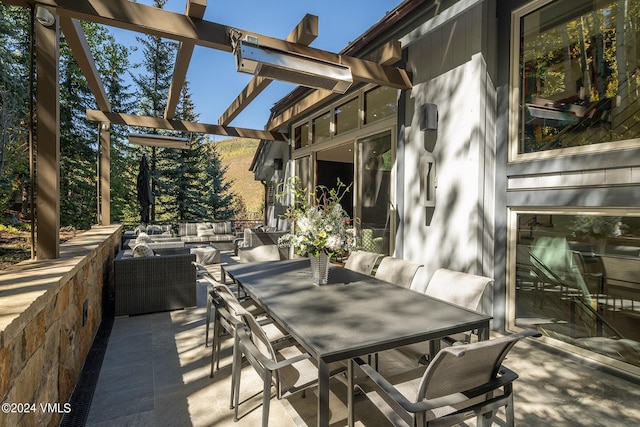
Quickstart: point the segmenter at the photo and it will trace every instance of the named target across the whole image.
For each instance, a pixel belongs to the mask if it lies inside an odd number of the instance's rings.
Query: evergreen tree
[[[146,74],[133,76],[134,82],[138,88],[139,97],[138,102],[138,114],[155,117],[163,117],[166,102],[172,79],[173,67],[177,43],[163,41],[159,36],[147,35],[148,36],[135,38],[142,45],[143,57],[142,67]],[[169,221],[172,214],[171,206],[164,206],[165,203],[170,204],[174,195],[168,193],[169,188],[165,183],[174,177],[177,172],[173,171],[175,164],[171,163],[169,149],[154,147],[150,149],[151,190],[155,198],[155,202],[151,207],[150,222]],[[163,8],[167,0],[154,0],[154,7]],[[137,151],[140,159],[144,153],[149,150],[145,147],[139,147]],[[158,130],[139,129],[140,132],[161,134]],[[159,209],[160,216],[156,216]]]
[[[192,134],[190,138],[190,150],[163,150],[163,158],[174,165],[172,170],[165,170],[160,181],[166,193],[172,195],[171,199],[166,201],[163,207],[163,214],[180,221],[201,219],[211,217],[206,202],[206,191],[205,172],[206,160],[204,148],[204,136],[200,134]],[[176,113],[176,119],[191,121],[197,121],[198,116],[195,112],[188,83],[185,83],[181,90],[181,96]]]
[[[139,221],[139,207],[137,201],[135,184],[137,177],[137,164],[139,160],[134,148],[127,144],[126,139],[129,128],[120,126],[112,126],[110,130],[111,146],[111,171],[110,175],[111,185],[111,220],[115,222],[133,223]],[[130,50],[124,46],[111,41],[102,47],[102,54],[97,64],[103,79],[103,83],[111,104],[112,110],[130,113],[134,111],[135,101],[130,90],[130,85],[125,85],[122,76],[128,71],[130,63],[129,58]]]
[[[22,203],[20,210],[22,214],[27,214],[29,179],[29,148],[28,144],[29,104],[29,63],[30,17],[29,10],[21,7],[8,6],[0,2],[0,213],[4,213],[7,209],[12,208],[16,199],[21,199]]]
[[[88,123],[84,118],[86,109],[95,108],[95,101],[84,76],[74,57],[70,48],[63,36],[60,45],[60,222],[61,226],[72,226],[79,229],[87,229],[96,222],[97,203],[96,192],[97,173],[96,162],[97,130],[94,124]],[[82,23],[89,46],[97,41],[99,28],[96,24]]]
[[[237,212],[236,208],[237,204],[235,201],[236,196],[231,190],[231,182],[225,180],[224,176],[229,166],[223,166],[219,155],[214,144],[209,142],[206,147],[205,154],[206,152],[207,165],[205,170],[206,174],[206,181],[208,184],[206,187],[207,195],[206,199],[214,219],[219,220],[225,220],[233,218]]]

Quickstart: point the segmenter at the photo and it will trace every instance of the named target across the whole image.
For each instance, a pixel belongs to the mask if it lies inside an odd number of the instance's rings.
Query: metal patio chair
[[[372,275],[374,270],[377,265],[379,261],[383,256],[382,254],[365,251],[359,251],[359,250],[351,253],[345,263],[344,267],[353,271],[368,275]]]
[[[304,352],[293,338],[273,344],[264,329],[250,313],[244,312],[241,316],[244,325],[237,327],[236,334],[240,350],[234,353],[232,380],[235,388],[232,393],[235,399],[234,404],[234,421],[238,421],[238,414],[242,360],[243,355],[263,380],[263,394],[262,427],[268,426],[271,395],[271,385],[275,387],[276,397],[280,399],[318,384],[318,369],[310,354]],[[346,370],[346,365],[342,363],[334,363],[329,366],[331,377]]]
[[[388,256],[382,259],[376,270],[375,277],[389,282],[401,287],[409,289],[418,270],[423,267],[423,265],[409,261]]]
[[[519,376],[502,365],[503,360],[518,340],[530,336],[541,336],[537,331],[527,330],[519,333],[491,340],[453,346],[442,349],[428,366],[418,368],[413,370],[414,375],[401,374],[396,378],[386,378],[360,358],[352,359],[367,377],[358,386],[389,419],[395,424],[405,423],[411,426],[435,426],[454,425],[476,416],[478,426],[484,426],[486,421],[490,421],[500,407],[504,406],[506,410],[506,426],[514,426],[513,383]],[[355,392],[353,382],[350,381],[350,393]]]

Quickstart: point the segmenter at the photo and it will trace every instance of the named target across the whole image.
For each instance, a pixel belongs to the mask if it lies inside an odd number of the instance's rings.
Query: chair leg
[[[234,388],[232,394],[234,414],[234,421],[237,422],[238,420],[238,415],[239,397],[240,391],[241,369],[241,363],[242,353],[239,348],[238,351],[234,353],[234,357],[233,368],[234,372],[232,381]]]
[[[208,341],[210,325],[211,313],[212,305],[211,296],[208,291],[207,301],[207,305],[206,318],[205,323],[206,321],[205,329],[206,327],[205,340],[205,347],[207,347],[209,342]]]
[[[239,348],[239,339],[236,334],[234,337],[234,342],[232,360],[231,390],[230,404],[230,408],[233,409],[234,408],[234,404],[235,386],[237,380],[238,382],[237,375],[239,377],[242,366],[242,356],[241,351]]]
[[[219,353],[220,331],[220,323],[217,310],[214,315],[213,339],[212,346],[211,359],[211,363],[210,378],[214,377],[215,366],[219,357]]]
[[[515,425],[514,416],[514,405],[513,394],[511,393],[508,399],[508,402],[505,408],[506,416],[506,426],[508,427],[512,427]]]
[[[269,415],[271,395],[271,377],[272,373],[270,371],[266,371],[263,379],[264,383],[263,394],[263,404],[262,423],[262,427],[268,427]]]

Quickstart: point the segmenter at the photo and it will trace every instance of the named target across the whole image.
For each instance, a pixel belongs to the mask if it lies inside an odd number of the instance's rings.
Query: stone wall
[[[113,260],[121,242],[121,228],[116,226],[94,228],[61,245],[61,255],[59,259],[42,261],[26,261],[0,274],[0,305],[2,312],[8,307],[14,316],[6,320],[6,311],[0,320],[0,395],[2,399],[0,415],[0,426],[33,426],[58,425],[65,412],[74,411],[68,402],[102,318],[103,300],[111,281]]]

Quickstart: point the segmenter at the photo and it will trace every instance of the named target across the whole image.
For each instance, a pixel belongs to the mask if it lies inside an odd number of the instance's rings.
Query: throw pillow
[[[146,232],[150,235],[161,234],[163,230],[162,229],[160,226],[154,225],[149,225]]]
[[[225,223],[221,222],[218,222],[213,224],[213,229],[216,234],[225,234]]]
[[[198,229],[197,232],[197,237],[207,237],[212,236],[215,234],[213,229],[207,228],[203,228],[205,229]]]
[[[132,252],[132,256],[135,257],[143,257],[154,256],[154,252],[153,251],[147,244],[141,243],[142,244],[138,244],[133,248]]]
[[[136,239],[136,243],[151,243],[152,241],[151,237],[145,232],[140,232],[137,237]]]
[[[140,232],[136,238],[136,241],[139,243],[148,243],[152,242],[152,239],[150,235],[145,232]]]

